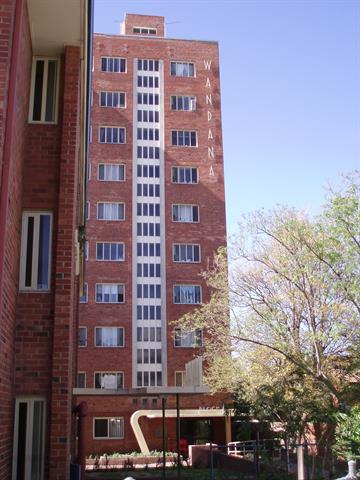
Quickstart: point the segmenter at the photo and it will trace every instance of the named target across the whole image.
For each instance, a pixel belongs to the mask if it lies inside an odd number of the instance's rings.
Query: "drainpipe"
[[[16,0],[14,16],[14,23],[11,52],[9,77],[8,82],[8,93],[6,113],[3,152],[3,163],[1,175],[0,214],[0,306],[2,306],[4,277],[4,260],[6,236],[5,233],[8,211],[8,205],[10,182],[10,167],[12,155],[13,139],[15,117],[14,119],[15,109],[17,81],[17,68],[19,59],[21,34],[23,5],[23,0]]]
[[[77,451],[78,451],[77,461],[80,466],[81,470],[81,480],[85,480],[85,468],[86,462],[85,443],[85,421],[88,411],[88,407],[87,402],[83,401],[75,407],[73,411],[78,417],[78,447]]]

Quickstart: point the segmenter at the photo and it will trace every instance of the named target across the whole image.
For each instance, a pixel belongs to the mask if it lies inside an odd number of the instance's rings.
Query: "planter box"
[[[107,469],[115,469],[117,468],[122,469],[128,466],[133,466],[133,468],[140,468],[152,464],[161,464],[163,456],[144,456],[134,457],[130,456],[118,457],[113,457],[107,458],[104,456],[100,456],[99,458],[91,459],[86,458],[86,470],[93,470],[98,469],[102,470]],[[177,460],[177,456],[166,456],[166,463],[176,463]]]

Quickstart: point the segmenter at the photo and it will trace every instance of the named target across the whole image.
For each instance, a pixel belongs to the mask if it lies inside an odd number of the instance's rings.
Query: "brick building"
[[[86,124],[87,98],[87,56],[91,35],[91,2],[84,0],[1,0],[0,5],[0,248],[0,479],[69,479],[71,462],[76,462],[72,389],[74,385],[77,358],[76,339],[78,324],[78,310],[79,262],[76,256],[77,232],[83,221],[81,207],[84,194],[82,186],[87,144]]]
[[[199,275],[208,265],[218,247],[226,244],[223,164],[218,46],[217,42],[169,39],[164,36],[164,17],[126,14],[120,35],[95,34],[93,44],[93,77],[91,123],[92,133],[87,189],[87,230],[86,293],[80,301],[78,393],[89,405],[86,433],[87,452],[131,451],[142,447],[135,433],[137,411],[148,448],[161,448],[160,420],[156,418],[161,406],[159,395],[165,392],[182,392],[185,364],[201,353],[203,331],[185,332],[174,328],[171,322],[209,299],[210,291]],[[217,432],[216,440],[225,441],[225,423],[221,409],[224,398],[197,395],[181,397],[182,416],[181,436],[190,443],[208,440],[210,427]],[[175,423],[168,419],[168,448],[173,448]],[[168,408],[174,408],[174,397],[169,395]]]

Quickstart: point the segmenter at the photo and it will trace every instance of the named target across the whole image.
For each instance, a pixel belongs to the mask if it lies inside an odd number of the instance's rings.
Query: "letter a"
[[[214,176],[214,172],[213,167],[211,164],[209,172],[209,176]]]
[[[209,129],[208,132],[208,140],[213,139],[213,137],[211,129]]]
[[[206,83],[205,87],[207,87],[211,88],[211,84],[209,78],[207,77]]]

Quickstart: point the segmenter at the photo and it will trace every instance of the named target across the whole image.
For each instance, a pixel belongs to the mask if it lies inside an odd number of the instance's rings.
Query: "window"
[[[52,213],[44,212],[24,212],[22,220],[21,254],[20,269],[20,279],[19,284],[21,290],[50,290],[51,252]]]
[[[86,373],[84,372],[78,372],[77,375],[77,388],[86,388]]]
[[[78,346],[81,347],[86,347],[87,345],[87,327],[84,327],[80,326],[78,332]]]
[[[42,480],[44,477],[45,449],[46,442],[45,431],[46,401],[42,398],[30,397],[25,398],[16,398],[15,407],[13,450],[13,479],[25,479]]]
[[[98,180],[103,181],[124,181],[125,179],[125,165],[121,164],[99,164],[98,167]]]
[[[172,220],[175,222],[199,222],[199,207],[195,205],[173,205],[172,208]]]
[[[124,303],[125,299],[124,298],[124,285],[120,284],[96,284],[96,303]]]
[[[173,288],[173,300],[175,304],[201,304],[201,287],[194,285],[175,285]]]
[[[180,387],[182,387],[184,384],[185,371],[175,371],[175,386]]]
[[[125,93],[123,92],[101,91],[100,94],[100,107],[104,107],[125,108]]]
[[[195,111],[196,109],[196,97],[194,96],[171,96],[171,108],[172,110],[183,111]]]
[[[121,327],[95,327],[95,347],[124,347],[124,329]]]
[[[90,219],[90,202],[88,201],[86,201],[85,206],[85,219],[88,220]]]
[[[172,136],[172,146],[179,146],[196,147],[197,145],[197,135],[196,131],[189,131],[177,130],[171,132]]]
[[[56,123],[57,119],[58,75],[59,77],[59,60],[51,58],[34,58],[33,62],[32,71],[29,118],[30,122]]]
[[[124,376],[123,372],[95,372],[94,377],[94,388],[111,389],[120,389],[124,388]]]
[[[101,71],[104,72],[125,73],[126,73],[126,59],[117,57],[101,57]]]
[[[137,385],[138,387],[145,386],[162,386],[162,372],[160,371],[155,372],[153,371],[149,372],[145,371],[145,372],[140,371],[142,372],[137,372]],[[147,404],[147,400],[146,398],[146,402]]]
[[[155,28],[134,27],[133,27],[133,33],[137,34],[152,35],[156,35],[157,32]]]
[[[96,259],[103,261],[124,261],[124,243],[100,242],[96,244]]]
[[[137,66],[138,70],[147,71],[159,71],[159,60],[145,59],[138,59]]]
[[[124,419],[119,417],[115,418],[94,418],[94,439],[118,438],[120,439],[124,438]]]
[[[89,257],[89,241],[85,241],[84,246],[84,257],[85,261],[88,261]]]
[[[100,127],[99,130],[99,142],[101,143],[120,144],[124,144],[126,143],[125,138],[125,128],[121,127]]]
[[[174,183],[185,184],[197,184],[198,182],[198,169],[193,167],[172,167],[172,182]]]
[[[202,334],[202,329],[197,329],[193,331],[184,331],[179,328],[175,328],[174,335],[174,343],[175,347],[200,347],[203,345]]]
[[[190,263],[195,263],[200,262],[200,245],[196,244],[173,244],[173,262]]]
[[[186,62],[171,62],[171,76],[188,77],[194,77],[195,75],[195,68],[194,63]]]
[[[104,220],[121,221],[125,219],[124,212],[125,214],[125,207],[124,203],[114,203],[99,202],[97,205],[97,220]]]
[[[88,284],[86,283],[84,283],[83,291],[83,295],[80,295],[80,303],[87,303],[88,301]]]

